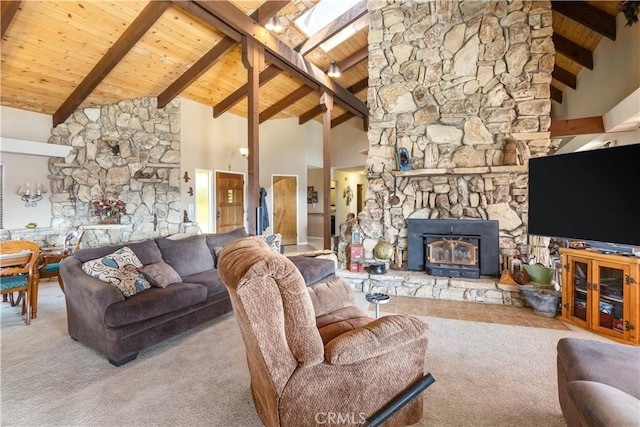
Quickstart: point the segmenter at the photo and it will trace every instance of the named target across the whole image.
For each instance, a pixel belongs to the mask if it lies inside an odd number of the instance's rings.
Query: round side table
[[[390,298],[389,295],[383,293],[377,292],[372,292],[365,295],[366,300],[370,303],[375,304],[375,318],[377,319],[379,316],[379,305],[388,303]]]

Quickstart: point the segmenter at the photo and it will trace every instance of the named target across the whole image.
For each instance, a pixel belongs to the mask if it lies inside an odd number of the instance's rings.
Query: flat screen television
[[[528,233],[535,235],[636,246],[640,246],[640,143],[624,146],[529,159],[529,192]]]

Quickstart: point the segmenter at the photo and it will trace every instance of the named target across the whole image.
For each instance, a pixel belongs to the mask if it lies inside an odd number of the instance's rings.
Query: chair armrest
[[[362,327],[344,333],[325,344],[325,360],[329,363],[335,365],[348,365],[376,357],[396,350],[419,339],[426,339],[426,334],[428,327],[425,322],[415,317],[400,315],[393,315],[380,318]]]
[[[616,426],[627,426],[638,425],[640,410],[640,400],[635,397],[616,388],[606,384],[588,381],[577,380],[570,382],[567,386],[568,393],[576,408],[581,419],[582,425],[587,425],[595,427]]]

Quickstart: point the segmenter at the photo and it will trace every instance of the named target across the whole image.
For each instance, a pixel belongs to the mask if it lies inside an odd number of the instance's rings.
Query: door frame
[[[270,204],[271,209],[269,214],[271,227],[271,232],[275,234],[274,209],[273,193],[274,183],[274,177],[294,177],[296,180],[296,189],[295,193],[296,207],[296,244],[300,246],[300,197],[299,193],[300,187],[300,178],[298,174],[275,173],[271,174],[270,183],[270,190],[267,196],[267,207]]]
[[[217,230],[217,218],[215,213],[216,211],[217,199],[216,201],[217,187],[217,173],[222,173],[238,175],[242,175],[243,179],[243,206],[245,207],[243,215],[243,225],[246,231],[248,228],[248,220],[247,197],[247,181],[245,172],[219,169],[214,169],[213,174],[213,194],[212,198],[213,208],[213,223],[212,230]]]

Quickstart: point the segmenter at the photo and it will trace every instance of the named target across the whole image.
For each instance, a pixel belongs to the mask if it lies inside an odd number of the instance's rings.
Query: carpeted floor
[[[74,341],[67,335],[64,296],[55,282],[42,282],[39,296],[39,316],[27,328],[17,308],[2,302],[0,311],[1,335],[0,425],[5,426],[238,426],[247,427],[260,425],[252,403],[243,344],[233,315],[227,315],[140,353],[138,359],[118,368],[111,366],[104,357]],[[430,325],[427,369],[437,380],[425,393],[425,414],[418,426],[564,426],[557,398],[555,364],[555,345],[561,337],[568,336],[601,339],[594,335],[572,327],[557,329],[478,322],[437,317],[423,317]],[[369,308],[362,294],[357,294],[358,303]]]

